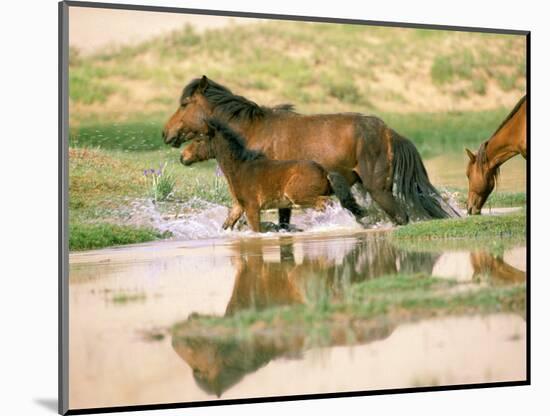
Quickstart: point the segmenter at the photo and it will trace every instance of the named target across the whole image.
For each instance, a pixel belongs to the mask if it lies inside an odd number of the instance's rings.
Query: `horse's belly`
[[[293,204],[289,199],[285,197],[280,197],[282,198],[276,198],[267,200],[262,203],[262,209],[271,209],[288,208],[292,208]]]

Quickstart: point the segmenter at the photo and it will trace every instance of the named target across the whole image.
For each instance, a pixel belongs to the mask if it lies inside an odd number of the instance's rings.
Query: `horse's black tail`
[[[429,218],[439,218],[460,217],[460,214],[450,205],[446,202],[431,183],[424,165],[417,149],[411,141],[393,132],[393,176],[396,196],[407,205],[407,208],[412,211],[413,216],[424,219]]]
[[[329,172],[327,177],[331,185],[333,191],[335,195],[339,200],[341,204],[344,208],[348,210],[359,220],[364,217],[366,213],[363,208],[360,207],[355,200],[351,192],[351,188],[345,178],[340,174],[336,172]]]

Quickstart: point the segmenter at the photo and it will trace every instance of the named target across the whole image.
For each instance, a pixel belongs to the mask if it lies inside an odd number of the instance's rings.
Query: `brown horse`
[[[466,173],[469,183],[467,207],[468,214],[480,214],[482,207],[493,190],[499,174],[499,167],[509,159],[520,153],[525,159],[527,155],[526,132],[526,117],[527,105],[526,96],[523,96],[495,132],[490,139],[481,144],[477,154],[465,148],[469,160]]]
[[[356,204],[351,195],[351,191],[345,179],[338,173],[329,173],[317,162],[302,160],[298,161],[290,160],[283,161],[267,159],[263,153],[247,149],[243,138],[219,119],[207,119],[208,131],[207,135],[208,153],[215,157],[228,183],[229,189],[236,203],[232,208],[222,228],[232,228],[244,212],[253,231],[260,232],[260,211],[269,208],[289,208],[294,206],[323,208],[333,193],[338,197],[343,207],[348,209],[358,218],[363,214],[362,209]]]
[[[184,142],[207,132],[206,119],[213,116],[225,121],[246,139],[248,148],[263,152],[267,157],[277,160],[312,160],[323,166],[327,171],[340,173],[350,185],[361,183],[362,189],[369,192],[373,200],[397,223],[403,224],[409,221],[409,211],[415,218],[442,218],[459,215],[442,198],[430,182],[421,158],[414,144],[401,136],[376,117],[354,113],[307,115],[297,114],[289,104],[272,108],[260,106],[244,97],[235,95],[227,88],[204,77],[190,82],[183,90],[179,107],[163,128],[163,138],[166,144],[178,147]],[[279,209],[280,223],[288,223],[290,218],[290,208]],[[395,197],[393,192],[395,183]]]

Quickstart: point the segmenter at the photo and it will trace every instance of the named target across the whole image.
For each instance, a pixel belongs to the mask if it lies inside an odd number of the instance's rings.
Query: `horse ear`
[[[200,81],[196,90],[197,93],[203,93],[206,89],[208,86],[209,81],[207,77],[204,75],[203,75]]]
[[[467,148],[465,148],[465,151],[467,155],[472,163],[475,162],[476,158],[476,156],[472,151]]]

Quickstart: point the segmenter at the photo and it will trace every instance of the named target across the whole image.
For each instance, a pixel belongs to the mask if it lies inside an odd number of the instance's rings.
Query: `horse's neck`
[[[495,169],[511,158],[521,153],[521,149],[516,139],[522,133],[517,129],[521,128],[521,124],[518,128],[518,124],[514,119],[520,115],[516,114],[510,119],[511,120],[489,139],[486,149],[489,166],[490,169]]]
[[[236,121],[229,121],[228,123],[229,127],[241,135],[244,139],[247,144],[248,144],[248,140],[250,136],[250,132],[251,134],[254,127],[252,123],[248,121],[244,121],[238,120]]]
[[[268,140],[267,142],[262,140],[266,121],[264,118],[259,120],[251,121],[242,120],[232,121],[228,123],[231,128],[241,135],[245,142],[247,148],[257,150],[269,154],[269,146],[272,142]]]

